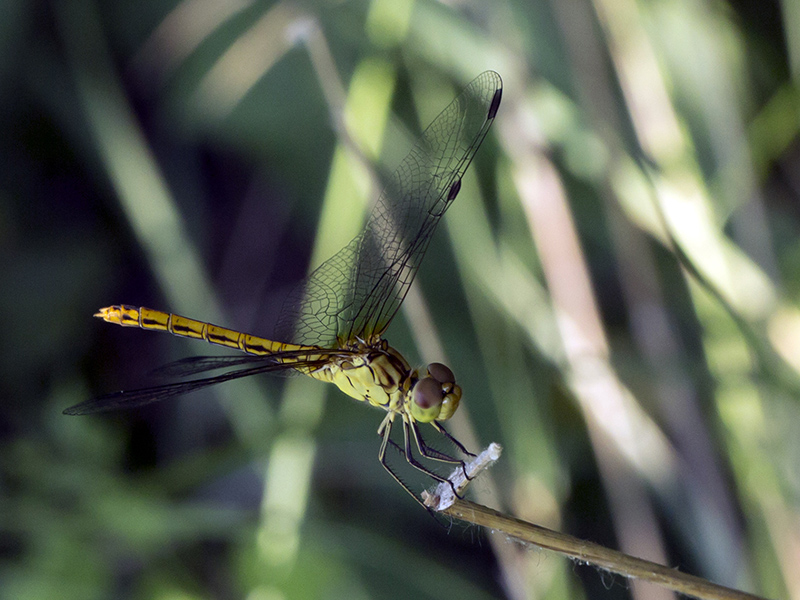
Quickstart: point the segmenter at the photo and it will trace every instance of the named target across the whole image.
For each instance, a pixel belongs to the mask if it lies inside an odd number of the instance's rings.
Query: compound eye
[[[451,369],[441,363],[434,362],[429,364],[427,368],[430,375],[432,377],[437,381],[441,383],[455,383],[455,377]]]
[[[423,409],[428,409],[440,405],[443,400],[442,392],[440,383],[431,377],[426,377],[419,380],[415,386],[413,392],[413,400],[416,405]]]

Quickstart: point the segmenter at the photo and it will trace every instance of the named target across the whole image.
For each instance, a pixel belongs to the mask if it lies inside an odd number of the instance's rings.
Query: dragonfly
[[[337,386],[345,394],[386,412],[377,432],[382,439],[378,455],[380,463],[407,492],[420,501],[391,467],[386,457],[391,445],[412,466],[440,482],[446,480],[420,462],[412,451],[412,442],[420,458],[462,465],[466,464],[426,444],[418,425],[429,424],[467,456],[475,456],[443,428],[442,422],[451,418],[458,408],[463,392],[450,368],[435,361],[423,369],[413,369],[405,358],[382,337],[410,288],[438,223],[461,189],[462,179],[495,119],[502,97],[502,79],[493,71],[486,71],[473,80],[425,129],[409,153],[388,179],[359,236],[309,274],[288,296],[279,315],[275,338],[289,341],[276,341],[159,310],[122,304],[101,308],[94,316],[116,325],[170,333],[245,352],[246,356],[200,356],[183,359],[159,369],[159,374],[184,378],[175,383],[110,393],[65,409],[66,415],[83,415],[139,407],[235,379],[264,373],[297,372]],[[390,439],[394,422],[402,423],[403,445]],[[223,369],[221,374],[192,379],[185,378]]]

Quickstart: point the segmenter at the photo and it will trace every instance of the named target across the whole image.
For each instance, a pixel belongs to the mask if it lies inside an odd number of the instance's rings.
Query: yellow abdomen
[[[209,343],[239,350],[253,355],[267,355],[284,351],[313,350],[313,347],[277,342],[174,314],[146,308],[127,305],[115,305],[100,309],[94,316],[102,319],[107,322],[130,327],[137,327],[148,330],[166,331],[180,337],[205,340]]]

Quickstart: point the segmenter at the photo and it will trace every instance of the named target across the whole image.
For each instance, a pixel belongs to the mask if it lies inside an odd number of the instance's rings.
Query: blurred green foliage
[[[793,3],[577,0],[437,3],[431,0],[315,2],[8,2],[0,7],[0,376],[0,595],[5,598],[509,598],[653,597],[644,589],[459,524],[436,524],[376,463],[378,414],[311,380],[258,378],[133,412],[83,418],[61,416],[63,408],[111,390],[147,385],[149,371],[181,356],[210,353],[198,343],[104,325],[90,317],[98,307],[121,302],[159,308],[268,336],[287,287],[356,234],[371,196],[353,149],[381,168],[398,164],[417,134],[464,84],[486,68],[498,71],[506,82],[500,114],[429,251],[411,296],[388,332],[391,343],[413,361],[448,360],[466,393],[456,435],[475,450],[494,440],[506,447],[500,464],[472,487],[480,500],[537,523],[672,565],[720,583],[773,597],[800,597],[796,558],[800,537],[800,361],[798,160],[800,13]]]

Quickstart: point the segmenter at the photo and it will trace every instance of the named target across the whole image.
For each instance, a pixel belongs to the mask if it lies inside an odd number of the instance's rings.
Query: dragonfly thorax
[[[440,363],[432,363],[423,374],[411,368],[403,356],[383,340],[379,340],[372,344],[363,344],[353,348],[353,353],[340,355],[338,359],[311,373],[312,377],[333,383],[344,393],[356,399],[394,413],[407,414],[414,420],[422,422],[442,421],[450,418],[457,408],[461,395],[461,389],[456,383],[451,370]]]

